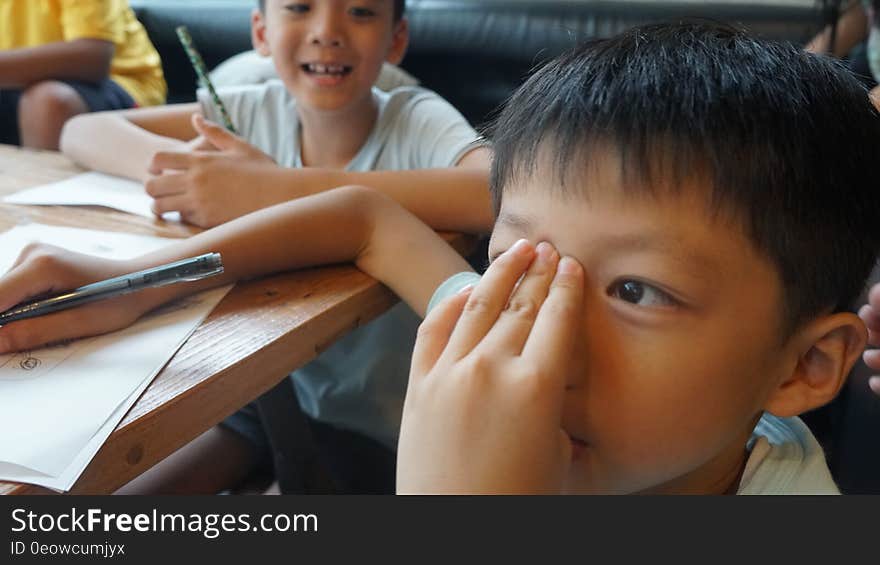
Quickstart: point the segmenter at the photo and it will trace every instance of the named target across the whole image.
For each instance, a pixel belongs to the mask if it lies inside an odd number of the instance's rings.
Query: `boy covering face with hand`
[[[638,28],[618,38],[585,46],[543,68],[514,96],[495,125],[492,185],[498,216],[490,247],[494,262],[481,281],[475,274],[456,275],[438,289],[433,304],[451,294],[422,324],[414,355],[399,448],[398,492],[744,493],[837,493],[819,445],[797,415],[833,400],[866,342],[865,326],[847,309],[859,293],[878,252],[877,199],[868,175],[880,149],[880,120],[859,83],[829,59],[802,54],[795,47],[763,42],[726,28],[681,25]]]

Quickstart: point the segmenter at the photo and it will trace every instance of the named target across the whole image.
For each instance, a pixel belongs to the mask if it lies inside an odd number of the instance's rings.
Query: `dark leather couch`
[[[652,21],[697,17],[737,23],[765,37],[804,43],[819,28],[822,16],[811,4],[795,5],[783,2],[748,0],[735,4],[722,0],[409,0],[407,12],[411,27],[411,45],[402,66],[426,86],[440,93],[463,112],[472,123],[478,126],[513,91],[534,66],[585,38],[607,37],[633,25]],[[249,15],[257,0],[195,1],[181,0],[132,0],[132,4],[162,57],[169,88],[169,102],[191,101],[194,97],[195,76],[173,30],[182,23],[187,26],[210,69],[234,54],[250,49]],[[845,492],[880,492],[880,401],[866,389],[867,372],[862,364],[837,402],[805,417],[827,449],[832,470]]]

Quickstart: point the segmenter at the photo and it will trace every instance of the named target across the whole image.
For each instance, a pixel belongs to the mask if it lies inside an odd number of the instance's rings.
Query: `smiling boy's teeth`
[[[329,65],[314,63],[310,63],[306,65],[307,71],[318,74],[344,74],[346,71],[346,67],[341,65]]]

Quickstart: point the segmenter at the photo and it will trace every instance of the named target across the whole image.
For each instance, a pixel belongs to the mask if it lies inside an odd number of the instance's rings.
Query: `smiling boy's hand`
[[[32,244],[23,250],[8,273],[0,277],[0,312],[37,296],[53,294],[136,270],[123,261],[114,261],[77,253],[46,244]],[[126,327],[157,304],[147,300],[144,292],[96,302],[46,315],[14,322],[0,327],[0,354],[31,349],[62,340],[98,335]]]
[[[557,252],[546,242],[536,248],[523,240],[494,261],[476,288],[446,300],[430,313],[419,329],[404,409],[398,453],[397,493],[559,493],[571,459],[571,443],[561,427],[564,395],[582,312],[584,278],[581,266],[569,257],[560,261]]]
[[[152,160],[149,172],[154,176],[145,183],[146,192],[154,198],[153,209],[157,215],[173,211],[180,212],[183,220],[200,227],[209,228],[275,203],[264,199],[260,190],[260,174],[274,170],[277,166],[270,157],[241,138],[218,125],[207,121],[199,115],[193,115],[193,125],[200,136],[190,143],[189,151],[165,151],[156,153]]]
[[[859,311],[859,315],[866,325],[869,332],[868,342],[870,346],[880,347],[880,283],[873,285],[868,296],[868,304],[862,306]],[[864,351],[863,360],[867,366],[876,371],[880,371],[880,349]],[[872,376],[869,381],[870,388],[878,395],[880,395],[880,376]]]

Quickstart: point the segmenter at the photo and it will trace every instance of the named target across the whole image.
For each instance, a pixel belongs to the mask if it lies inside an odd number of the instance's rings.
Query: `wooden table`
[[[341,336],[385,311],[398,300],[388,288],[351,266],[336,266],[273,276],[237,284],[167,364],[106,441],[69,492],[83,494],[111,493],[273,386],[293,370],[311,360]],[[183,238],[199,230],[96,207],[24,206],[0,203],[0,232],[27,221],[74,227]],[[31,151],[0,145],[0,196],[83,172],[60,153]],[[33,494],[52,492],[33,485],[0,482],[0,494]],[[446,236],[462,252],[472,248],[473,239],[460,236]]]

